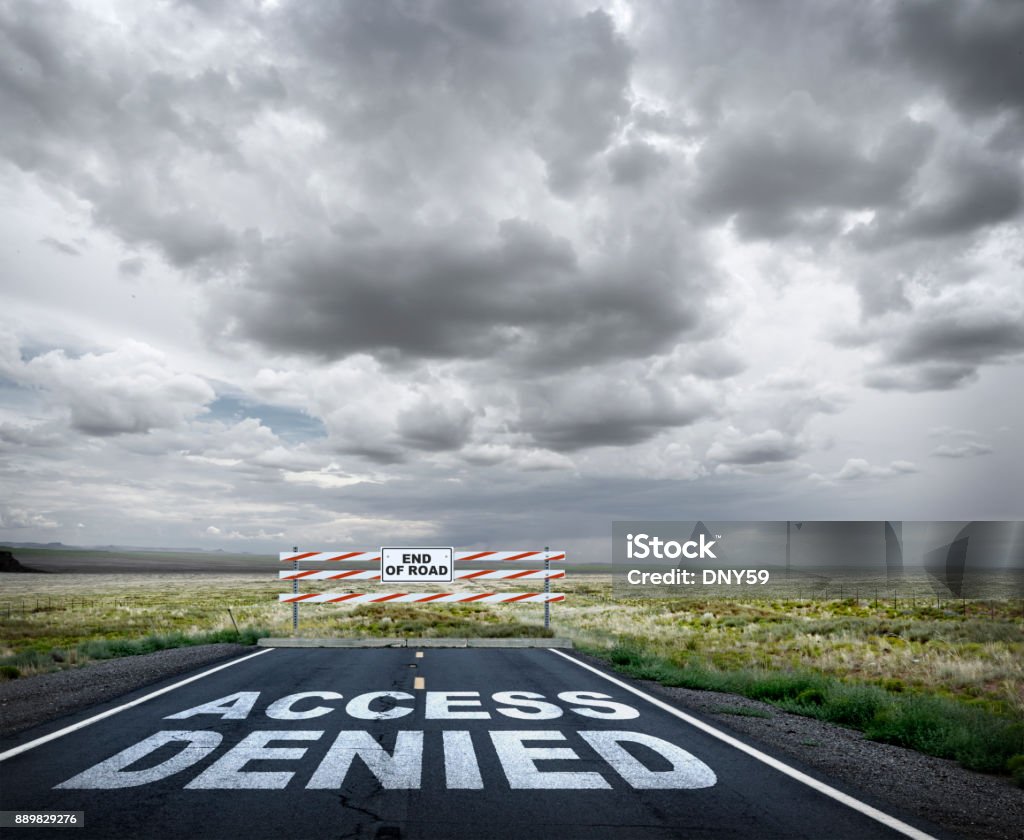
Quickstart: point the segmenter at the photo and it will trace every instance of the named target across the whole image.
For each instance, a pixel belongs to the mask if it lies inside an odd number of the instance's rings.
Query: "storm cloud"
[[[645,357],[670,348],[698,325],[705,278],[702,267],[679,265],[675,255],[630,254],[630,259],[584,267],[569,241],[520,220],[504,220],[484,242],[473,242],[471,232],[455,229],[366,242],[297,242],[266,245],[252,268],[253,283],[227,291],[217,302],[229,314],[234,334],[273,349],[335,359],[359,352],[426,358],[508,358],[540,367],[591,364],[608,358]]]
[[[564,540],[599,555],[610,517],[677,518],[685,508],[712,518],[1012,518],[1021,514],[1014,476],[1020,474],[1024,340],[1022,50],[1024,12],[1016,2],[763,3],[746,0],[571,2],[176,3],[148,6],[41,0],[0,6],[0,155],[5,163],[0,348],[0,483],[7,496],[0,537],[275,548],[281,543],[422,538],[460,545]],[[972,428],[971,436],[925,440],[920,431],[941,422]]]

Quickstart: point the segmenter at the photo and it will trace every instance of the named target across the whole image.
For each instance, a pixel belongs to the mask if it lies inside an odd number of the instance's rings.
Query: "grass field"
[[[763,699],[794,711],[854,726],[874,737],[950,757],[977,769],[1003,772],[1024,762],[1013,757],[1024,752],[1024,626],[1020,601],[958,602],[843,599],[611,599],[609,577],[587,575],[558,580],[553,588],[568,594],[567,602],[552,605],[552,634],[572,638],[577,646],[629,674],[674,685],[723,690]],[[94,574],[4,575],[0,609],[0,675],[12,678],[103,658],[185,644],[291,634],[291,608],[275,599],[291,585],[274,581],[273,570],[260,574]],[[362,607],[308,605],[300,608],[301,636],[544,636],[543,607],[518,605],[474,606],[386,605]],[[480,592],[480,584],[451,584],[444,587]]]

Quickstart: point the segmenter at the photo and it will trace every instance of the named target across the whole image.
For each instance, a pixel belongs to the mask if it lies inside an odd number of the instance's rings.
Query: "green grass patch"
[[[71,648],[54,648],[49,651],[28,649],[0,658],[0,680],[17,679],[25,673],[42,673],[66,667],[84,664],[90,661],[145,654],[168,649],[190,646],[220,643],[234,643],[246,645],[255,645],[258,639],[272,634],[263,628],[244,627],[237,631],[232,629],[187,634],[178,632],[150,635],[135,639],[93,639],[82,642]]]
[[[226,630],[188,634],[182,633],[174,633],[151,635],[136,639],[91,640],[77,645],[77,653],[87,659],[97,660],[151,653],[162,650],[190,646],[220,643],[234,643],[253,646],[260,637],[270,635],[268,631],[255,628],[245,627],[238,631]]]
[[[901,745],[935,756],[954,759],[971,770],[1002,773],[1024,774],[1024,761],[1016,762],[1013,757],[1024,752],[1024,721],[941,696],[900,692],[877,685],[845,681],[816,672],[796,670],[783,671],[752,668],[717,670],[695,655],[681,661],[647,649],[633,639],[609,648],[582,646],[584,650],[611,663],[618,670],[635,678],[653,680],[665,685],[734,693],[771,703],[784,710],[861,730],[872,740]]]

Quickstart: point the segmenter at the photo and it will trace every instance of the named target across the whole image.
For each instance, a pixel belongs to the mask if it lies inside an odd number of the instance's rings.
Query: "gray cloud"
[[[64,442],[62,431],[57,423],[45,423],[26,424],[0,423],[0,441],[18,446],[25,446],[37,448],[59,448]]]
[[[861,306],[862,318],[867,318],[897,311],[909,311],[912,307],[906,295],[905,278],[898,275],[869,272],[857,277],[856,286]]]
[[[958,459],[990,454],[993,450],[991,446],[977,441],[968,441],[964,443],[952,445],[946,444],[941,445],[933,449],[930,454],[935,457],[950,458]]]
[[[1007,221],[1018,215],[1022,206],[1022,190],[1019,166],[1015,161],[1000,157],[982,157],[976,153],[972,156],[956,155],[940,161],[931,175],[926,189],[918,189],[919,195],[902,208],[881,211],[871,223],[859,226],[851,234],[857,245],[870,249],[887,247],[913,239],[927,240],[959,235]]]
[[[397,421],[398,432],[409,446],[419,449],[431,451],[454,450],[460,449],[469,439],[472,430],[473,414],[468,407],[451,400],[436,401],[425,398],[399,414]]]
[[[609,155],[608,163],[613,182],[620,185],[638,185],[655,176],[669,166],[666,156],[649,144],[642,141],[634,141],[616,150]]]
[[[468,242],[465,232],[456,229],[426,236],[410,233],[403,241],[337,242],[301,242],[270,245],[254,271],[259,279],[253,286],[229,289],[219,301],[219,311],[230,314],[232,334],[278,350],[333,359],[360,352],[431,358],[508,358],[527,365],[556,366],[591,364],[609,358],[644,356],[663,350],[697,329],[705,268],[693,259],[655,251],[634,256],[629,277],[615,264],[582,266],[571,244],[530,223],[510,219],[500,224],[497,237],[485,243]]]
[[[48,236],[40,239],[40,243],[50,248],[59,253],[69,256],[81,256],[81,251],[73,246],[55,238]]]
[[[716,415],[712,392],[692,381],[678,380],[674,382],[645,377],[633,364],[616,370],[599,373],[580,372],[542,382],[525,384],[520,391],[520,417],[517,429],[527,433],[540,446],[562,452],[570,452],[597,446],[628,446],[648,440],[666,429],[682,427]]]
[[[231,254],[236,246],[236,238],[228,228],[198,206],[169,211],[144,202],[135,191],[121,191],[105,187],[90,189],[89,194],[95,197],[97,222],[116,230],[125,243],[132,245],[154,244],[172,264],[179,267],[188,267],[207,258]]]
[[[538,150],[547,163],[548,179],[551,189],[559,195],[570,196],[580,187],[590,160],[607,146],[619,123],[630,110],[628,95],[631,50],[615,30],[610,16],[604,11],[594,10],[570,26],[560,47],[565,51],[565,61],[556,73],[549,108],[550,119],[538,134]]]
[[[128,277],[137,277],[141,275],[145,268],[145,260],[139,257],[130,257],[122,260],[118,265],[118,269],[121,274]]]
[[[749,465],[782,462],[791,460],[801,455],[802,447],[777,430],[768,430],[745,437],[735,437],[714,442],[707,452],[708,459],[727,464]]]
[[[910,2],[892,4],[889,9],[895,28],[895,46],[897,53],[908,58],[918,68],[922,79],[938,80],[955,104],[966,112],[977,113],[1004,108],[1024,108],[1024,91],[1019,81],[1024,75],[1024,55],[1020,47],[1024,37],[1024,8],[1013,0],[970,1],[952,4],[927,0],[914,0]]]
[[[888,354],[888,359],[898,365],[922,361],[969,362],[977,363],[1024,351],[1024,323],[1020,312],[992,310],[954,311],[916,321],[894,344]]]
[[[212,68],[197,72],[161,69],[143,50],[124,50],[112,31],[95,26],[87,10],[57,2],[4,7],[0,15],[0,103],[12,126],[0,139],[1,152],[24,171],[32,172],[90,202],[95,222],[109,228],[129,243],[153,245],[174,265],[184,267],[232,251],[235,235],[205,203],[195,200],[203,185],[190,179],[182,164],[191,153],[225,159],[227,167],[240,167],[238,130],[265,104],[280,98],[284,90],[273,87],[273,68],[241,64],[230,73]],[[77,22],[86,28],[82,38],[73,30]],[[74,37],[75,49],[67,49],[66,39]]]
[[[865,375],[865,384],[880,390],[904,390],[912,392],[959,388],[976,380],[981,365],[1003,363],[1024,354],[1024,301],[1010,289],[1000,291],[988,284],[975,287],[968,286],[939,298],[927,299],[908,311],[894,313],[881,330],[879,339],[880,359]]]
[[[935,132],[930,127],[907,119],[892,125],[876,149],[862,149],[855,134],[838,127],[827,127],[816,105],[804,95],[795,95],[783,102],[780,108],[751,125],[738,124],[728,127],[703,148],[697,159],[698,177],[694,201],[697,208],[715,218],[734,216],[737,232],[748,239],[786,236],[798,231],[838,233],[838,211],[880,207],[897,203],[926,156]]]
[[[864,377],[865,385],[883,391],[895,390],[915,392],[950,390],[977,380],[977,368],[971,365],[928,363],[921,366],[870,371]]]
[[[911,462],[902,460],[893,461],[886,465],[878,465],[869,463],[865,458],[849,458],[837,472],[827,477],[819,474],[813,474],[809,478],[814,481],[826,483],[839,482],[843,483],[848,482],[882,481],[908,475],[918,471],[917,466]]]

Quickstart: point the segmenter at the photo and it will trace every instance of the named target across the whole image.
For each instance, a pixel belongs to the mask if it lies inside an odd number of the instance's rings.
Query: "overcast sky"
[[[568,547],[578,557],[608,557],[612,519],[1024,519],[1024,258],[1022,168],[1024,141],[1024,4],[1017,2],[458,2],[0,2],[0,540],[265,550],[411,543],[500,548]]]

